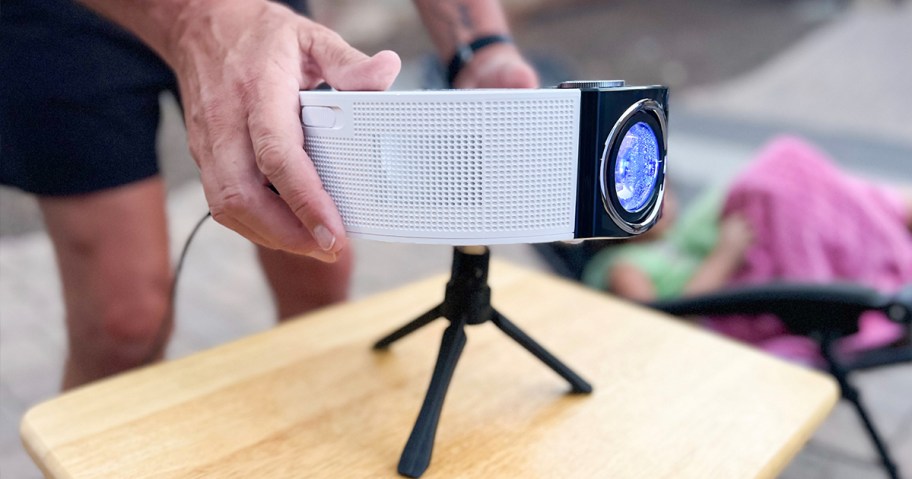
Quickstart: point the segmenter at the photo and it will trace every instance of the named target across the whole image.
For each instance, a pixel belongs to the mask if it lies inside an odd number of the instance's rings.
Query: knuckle
[[[220,224],[224,226],[229,226],[229,218],[230,218],[224,209],[220,208],[217,203],[210,204],[210,212],[213,220]]]
[[[281,138],[276,135],[266,135],[253,139],[254,152],[258,169],[268,178],[279,178],[285,175],[290,165],[291,157],[291,152],[289,148]]]
[[[308,30],[308,36],[312,45],[319,46],[326,43],[330,43],[341,40],[341,36],[331,29],[320,24],[313,23]]]
[[[216,199],[211,202],[210,209],[213,219],[222,224],[237,216],[241,212],[245,209],[248,202],[248,196],[241,187],[229,187],[221,189]]]
[[[195,131],[207,132],[220,131],[227,127],[230,123],[230,116],[218,102],[205,102],[192,110],[191,117],[191,124]]]
[[[341,35],[333,30],[324,26],[318,24],[314,24],[313,28],[308,29],[306,36],[306,50],[310,56],[322,56],[328,53],[338,53],[339,47],[343,45],[347,46],[347,44]]]
[[[329,28],[323,27],[320,29],[322,37],[321,40],[325,42],[337,45],[342,44],[348,45],[340,34]]]
[[[290,194],[287,201],[295,216],[299,218],[311,217],[315,206],[314,196],[312,192],[304,190],[303,190]]]
[[[235,96],[239,98],[242,104],[247,105],[254,105],[259,101],[260,95],[259,82],[257,81],[259,77],[259,71],[249,69],[244,72],[241,79],[236,80],[232,87]]]
[[[190,141],[188,146],[191,156],[198,165],[200,165],[202,160],[207,152],[207,149],[204,143],[196,141]]]
[[[212,138],[210,148],[213,156],[218,159],[221,159],[234,156],[231,138],[226,135],[220,135]]]
[[[209,122],[215,119],[217,120],[221,115],[219,102],[206,98],[201,98],[198,104],[198,108],[194,108],[194,117],[204,122]]]

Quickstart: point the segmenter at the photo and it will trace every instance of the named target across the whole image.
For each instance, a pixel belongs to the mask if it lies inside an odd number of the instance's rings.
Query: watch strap
[[[456,52],[447,67],[447,83],[452,87],[454,81],[465,65],[469,63],[474,56],[476,52],[490,45],[501,43],[512,43],[512,39],[509,35],[499,34],[494,34],[477,38],[468,44],[458,45]]]

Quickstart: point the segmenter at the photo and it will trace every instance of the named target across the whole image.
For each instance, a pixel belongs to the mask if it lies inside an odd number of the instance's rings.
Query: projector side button
[[[318,128],[333,128],[336,124],[336,112],[332,107],[318,106],[304,106],[302,109],[302,121],[305,127]]]

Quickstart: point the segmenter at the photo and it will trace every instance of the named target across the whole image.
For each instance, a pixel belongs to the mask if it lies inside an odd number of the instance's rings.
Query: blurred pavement
[[[614,54],[610,74],[600,74],[598,61],[588,56],[571,64],[584,78],[625,76],[632,82],[645,82],[649,72],[620,75],[639,58],[654,58],[662,81],[680,86],[672,91],[670,148],[671,177],[696,188],[730,178],[769,137],[779,132],[798,132],[816,142],[848,169],[879,179],[912,184],[912,91],[912,63],[907,60],[912,42],[912,7],[866,2],[843,10],[826,2],[771,2],[778,10],[759,12],[748,21],[765,23],[780,44],[768,48],[764,59],[754,37],[718,20],[720,26],[739,39],[756,69],[733,60],[716,71],[698,61],[660,61],[676,55],[656,51],[681,47],[681,38],[631,39],[640,51],[631,59]],[[41,477],[23,451],[18,438],[18,419],[30,405],[56,395],[65,347],[60,293],[50,244],[37,218],[33,200],[6,188],[0,190],[0,474],[4,479]],[[204,226],[192,246],[181,281],[176,310],[178,322],[168,357],[179,357],[271,327],[274,310],[251,247],[239,237],[211,221]],[[842,402],[782,477],[787,478],[884,478],[854,413]],[[437,246],[419,246],[353,241],[358,258],[352,296],[357,298],[449,269],[450,248]],[[165,113],[159,146],[169,190],[172,250],[175,254],[206,207],[186,145],[178,111],[172,99],[164,97]],[[912,470],[912,364],[857,374],[857,382],[907,476]],[[516,24],[516,36],[538,53],[560,51],[561,38],[534,39],[550,28],[567,30],[573,22],[594,21],[604,5],[587,10],[587,2],[570,2],[569,8],[536,7],[531,1]],[[495,257],[545,270],[544,264],[527,245],[493,247]],[[409,56],[397,88],[418,88],[423,74],[417,55]],[[618,2],[621,14],[639,21],[632,2]],[[706,44],[707,49],[720,49],[726,45]]]

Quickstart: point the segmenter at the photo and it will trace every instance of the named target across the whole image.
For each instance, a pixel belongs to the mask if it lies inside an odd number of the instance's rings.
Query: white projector
[[[628,87],[621,81],[564,82],[558,88],[379,92],[300,91],[306,152],[312,158],[325,188],[335,202],[349,235],[383,241],[461,245],[481,245],[627,237],[643,233],[658,221],[663,201],[667,143],[667,87]]]

